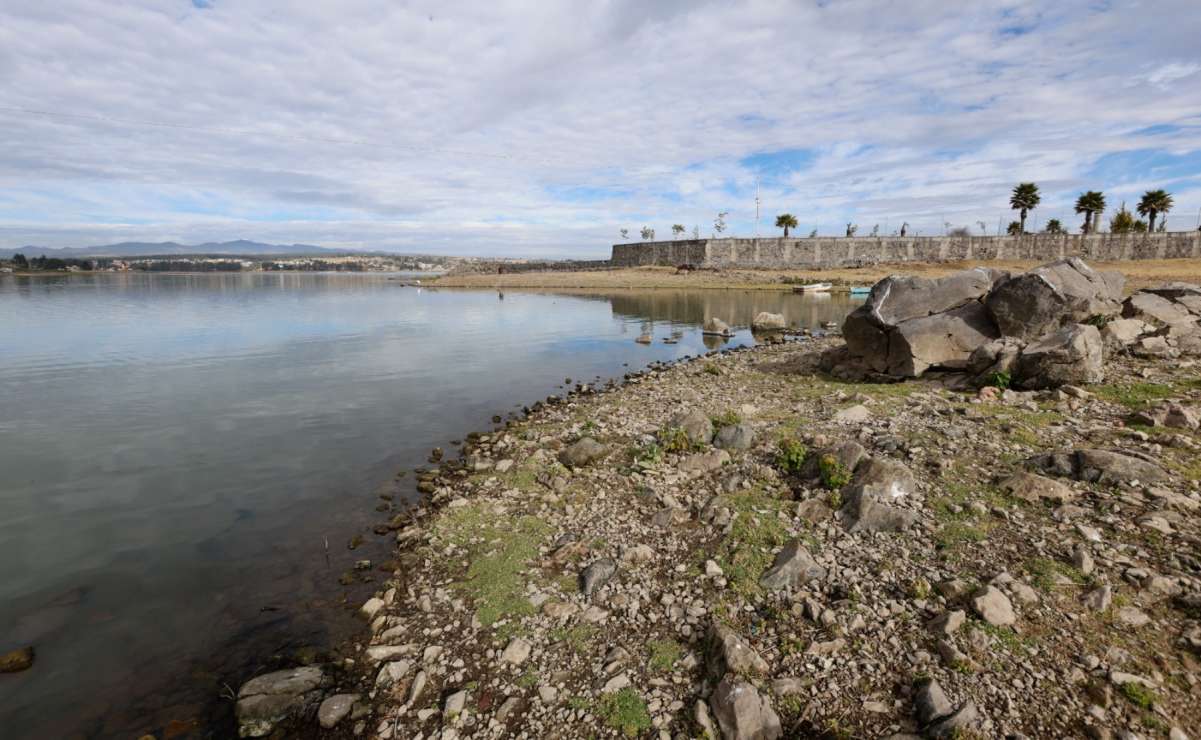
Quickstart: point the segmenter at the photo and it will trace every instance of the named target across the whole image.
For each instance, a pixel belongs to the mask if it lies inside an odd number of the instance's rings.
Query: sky
[[[1019,180],[1039,183],[1044,203],[1029,218],[1035,229],[1054,216],[1076,231],[1075,197],[1086,188],[1105,191],[1112,212],[1150,188],[1166,188],[1175,198],[1169,229],[1197,229],[1201,199],[1201,19],[1194,0],[1095,0],[939,2],[620,0],[594,2],[361,0],[156,0],[21,2],[0,2],[0,247],[97,245],[127,240],[196,243],[241,238],[352,249],[475,255],[604,258],[624,227],[635,240],[644,226],[669,239],[673,223],[711,236],[716,213],[727,212],[728,236],[778,235],[774,216],[791,212],[802,234],[843,235],[847,222],[888,235],[907,222],[911,233],[942,233],[947,224],[992,232],[1010,220],[1008,193]]]

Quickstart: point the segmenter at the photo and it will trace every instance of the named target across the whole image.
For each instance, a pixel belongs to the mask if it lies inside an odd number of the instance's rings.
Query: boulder
[[[1162,295],[1147,291],[1139,291],[1125,300],[1122,309],[1122,317],[1138,319],[1155,327],[1168,327],[1176,325],[1195,325],[1198,319],[1185,307]]]
[[[730,454],[725,449],[714,449],[706,452],[693,454],[683,460],[679,465],[679,470],[694,476],[702,475],[718,469],[730,460]]]
[[[1011,602],[1005,594],[995,587],[990,585],[981,589],[972,596],[971,603],[973,610],[985,621],[994,626],[1008,626],[1016,622],[1016,616],[1013,610]]]
[[[987,383],[994,373],[1013,374],[1019,357],[1024,346],[1023,341],[1010,337],[1004,337],[984,343],[977,347],[968,358],[966,370],[982,384]]]
[[[1071,451],[1052,453],[1036,456],[1026,461],[1026,466],[1059,477],[1068,477],[1087,482],[1096,482],[1113,484],[1137,480],[1147,483],[1160,481],[1167,477],[1166,472],[1155,463],[1113,451],[1094,449],[1082,449]]]
[[[1000,337],[987,311],[980,303],[974,301],[949,311],[899,323],[889,335],[886,374],[898,377],[918,377],[931,367],[964,369],[975,348]]]
[[[772,566],[765,572],[760,581],[763,587],[774,590],[796,587],[808,581],[824,579],[827,570],[820,566],[798,539],[791,539],[777,555]]]
[[[559,462],[568,467],[581,467],[601,458],[607,453],[607,449],[604,445],[589,437],[584,437],[566,448],[559,455]]]
[[[732,336],[733,333],[728,325],[720,319],[712,317],[705,320],[703,327],[702,334],[709,335],[723,336],[725,337]]]
[[[1007,273],[979,267],[958,272],[942,278],[926,278],[906,276],[892,276],[879,281],[872,289],[865,303],[856,312],[863,310],[875,326],[883,328],[893,328],[903,322],[949,311],[984,298],[998,281],[1007,277]]]
[[[868,421],[872,418],[872,413],[867,407],[861,404],[856,404],[838,411],[832,416],[832,420],[839,423],[850,424],[862,424]]]
[[[916,521],[916,513],[894,505],[915,491],[916,486],[913,474],[901,463],[884,458],[868,458],[857,466],[851,481],[844,488],[841,494],[844,502],[840,512],[847,530],[852,532],[867,531],[872,532],[905,530]]]
[[[1139,319],[1131,318],[1115,318],[1104,325],[1101,329],[1101,335],[1104,348],[1111,354],[1128,348],[1144,335],[1154,331],[1154,327]]]
[[[786,329],[787,325],[783,315],[767,312],[759,312],[752,321],[752,329],[756,331],[780,331]]]
[[[254,678],[239,689],[235,712],[237,720],[239,737],[262,737],[271,733],[277,724],[291,717],[307,714],[315,708],[321,697],[323,688],[329,681],[319,666],[307,666],[268,674]]]
[[[354,705],[360,698],[360,694],[336,694],[325,699],[318,708],[317,716],[320,726],[325,729],[332,729],[352,711]]]
[[[755,686],[731,674],[724,677],[715,688],[710,698],[712,713],[721,731],[724,740],[774,740],[782,735],[782,730],[779,718],[768,700],[760,695]]]
[[[767,675],[770,669],[765,660],[731,628],[716,620],[711,623],[707,637],[708,669],[712,676],[717,677],[725,675],[746,676],[758,676]]]
[[[1131,423],[1154,427],[1161,427],[1197,430],[1201,425],[1201,421],[1196,410],[1182,405],[1177,402],[1170,401],[1160,403],[1152,407],[1136,413],[1130,419]]]
[[[1119,313],[1124,280],[1120,273],[1095,271],[1079,258],[1071,258],[1042,266],[999,282],[983,302],[1002,334],[1028,340],[1038,338],[1067,324],[1080,323],[1094,316],[1111,316]]]
[[[605,558],[595,561],[585,568],[581,574],[581,589],[585,597],[590,598],[595,591],[603,587],[617,571],[617,564],[611,559]]]
[[[1104,381],[1103,348],[1101,336],[1096,327],[1083,324],[1074,324],[1059,329],[1024,348],[1019,357],[1013,379],[1018,386],[1029,389],[1055,388],[1064,385],[1082,385]]]
[[[697,445],[708,444],[712,441],[714,434],[714,427],[708,415],[698,409],[692,409],[688,411],[681,411],[671,417],[668,423],[669,427],[681,429],[687,436],[690,442]]]
[[[751,426],[745,423],[739,423],[720,428],[715,435],[713,441],[714,446],[726,450],[745,451],[754,445],[754,432]]]
[[[1075,493],[1070,487],[1056,480],[1028,472],[1018,472],[1002,481],[999,485],[1001,489],[1026,502],[1035,503],[1046,501],[1059,504],[1066,503],[1075,498]]]
[[[864,459],[866,452],[865,448],[857,442],[848,440],[837,445],[818,450],[806,456],[800,475],[805,480],[816,481],[820,476],[820,460],[826,456],[832,456],[846,471],[855,471],[860,462]]]

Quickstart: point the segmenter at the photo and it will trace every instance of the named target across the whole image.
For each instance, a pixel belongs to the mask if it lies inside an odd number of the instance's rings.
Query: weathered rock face
[[[1103,345],[1100,333],[1095,326],[1081,324],[1074,324],[1060,329],[1025,347],[1021,353],[1014,374],[1014,381],[1021,387],[1031,389],[1053,388],[1063,385],[1079,385],[1103,382],[1104,378]]]
[[[754,444],[754,433],[752,427],[745,422],[727,426],[718,430],[713,439],[714,446],[721,449],[741,451],[749,449]]]
[[[1101,330],[1102,341],[1106,350],[1111,353],[1123,350],[1133,344],[1144,335],[1153,331],[1154,327],[1138,319],[1130,318],[1118,318],[1107,323]]]
[[[320,667],[306,666],[299,668],[276,672],[256,677],[242,686],[238,694],[236,714],[240,737],[262,737],[268,735],[278,723],[290,717],[302,715],[315,708],[322,695],[321,689],[329,682]]]
[[[779,331],[784,330],[787,326],[784,316],[781,314],[776,314],[768,312],[759,312],[752,321],[752,329],[758,331]]]
[[[1124,277],[1119,273],[1095,271],[1077,257],[1038,267],[1026,273],[1010,277],[997,284],[985,301],[985,305],[1002,334],[1028,340],[1036,339],[1069,323],[1080,323],[1093,316],[1110,316],[1119,313]]]
[[[896,505],[915,491],[915,482],[912,472],[901,463],[884,458],[868,458],[857,466],[851,481],[842,491],[843,505],[840,511],[847,529],[852,532],[867,531],[897,531],[909,528],[916,520],[916,513]]]
[[[982,344],[1000,337],[986,309],[977,301],[972,302],[946,312],[907,321],[900,324],[890,333],[887,349],[886,373],[897,377],[917,377],[932,367],[959,369],[966,367],[973,351]]]
[[[760,695],[755,687],[731,674],[722,679],[714,690],[710,700],[713,715],[725,740],[774,740],[782,735],[782,730],[779,718],[768,700]]]
[[[770,670],[766,661],[731,628],[715,620],[710,626],[708,634],[708,670],[713,677],[728,676],[755,676],[766,675]]]
[[[995,373],[1013,373],[1015,369],[1024,344],[1019,340],[1009,337],[1003,337],[981,345],[974,350],[968,360],[967,370],[970,375],[984,379]]]
[[[1197,317],[1186,308],[1163,296],[1149,291],[1140,291],[1126,299],[1123,305],[1122,314],[1124,318],[1134,318],[1156,327],[1168,327],[1176,325],[1196,325]]]
[[[989,293],[998,280],[1006,277],[1007,273],[984,268],[974,268],[941,278],[931,279],[926,278],[893,276],[883,279],[873,287],[863,307],[875,326],[883,328],[892,328],[906,321],[949,311],[971,302],[977,302]]]

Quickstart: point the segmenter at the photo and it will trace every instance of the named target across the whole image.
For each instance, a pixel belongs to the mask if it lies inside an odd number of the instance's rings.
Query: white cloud
[[[905,13],[882,12],[878,3],[846,1],[819,6],[776,0],[741,4],[618,0],[597,3],[267,2],[214,3],[208,8],[146,0],[104,4],[62,0],[0,10],[0,246],[89,244],[128,238],[197,241],[241,237],[336,246],[475,253],[601,256],[622,227],[654,226],[663,235],[675,221],[708,231],[717,210],[730,210],[735,231],[750,233],[754,176],[738,160],[755,152],[805,148],[815,153],[812,167],[762,187],[765,213],[791,210],[807,228],[838,234],[846,221],[938,228],[1006,217],[1008,190],[1018,179],[1042,182],[1046,214],[1065,212],[1078,189],[1110,187],[1087,177],[1098,158],[1109,153],[1156,147],[1179,154],[1201,150],[1201,86],[1195,85],[1195,41],[1201,26],[1190,0],[1163,0],[1152,15],[1136,8],[1095,10],[1090,2],[980,2],[952,9],[935,0],[907,3]],[[1197,184],[1181,181],[1176,200],[1181,214],[1201,206]],[[1134,130],[1174,125],[1155,137],[1132,136]]]

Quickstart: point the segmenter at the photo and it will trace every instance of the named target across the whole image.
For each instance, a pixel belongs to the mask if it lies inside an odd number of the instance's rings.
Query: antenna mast
[[[757,239],[759,236],[760,203],[759,179],[757,176],[756,183],[755,210],[755,238]]]

